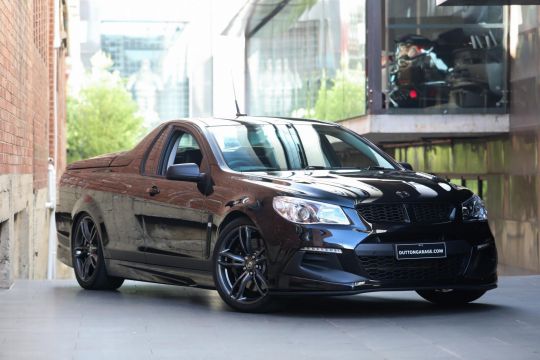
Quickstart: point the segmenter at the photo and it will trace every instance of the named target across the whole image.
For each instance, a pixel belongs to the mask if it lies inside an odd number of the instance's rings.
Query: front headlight
[[[471,198],[462,204],[462,212],[464,221],[482,221],[487,220],[487,211],[483,202],[481,198],[477,195],[473,195]]]
[[[351,223],[343,211],[339,206],[303,199],[293,197],[281,196],[277,196],[273,198],[273,207],[276,212],[284,218],[292,222],[302,224],[314,224],[318,223],[331,224],[338,224],[347,225]]]

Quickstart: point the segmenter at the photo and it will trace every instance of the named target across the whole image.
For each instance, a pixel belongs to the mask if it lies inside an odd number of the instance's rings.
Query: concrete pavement
[[[442,309],[428,303],[412,292],[370,294],[336,298],[301,298],[283,302],[281,311],[269,314],[244,314],[234,312],[224,305],[215,291],[131,282],[126,282],[118,292],[96,292],[81,290],[74,280],[44,281],[16,281],[11,290],[0,290],[0,359],[281,359],[540,359],[540,276],[501,277],[500,288],[490,292],[475,303],[460,309]]]

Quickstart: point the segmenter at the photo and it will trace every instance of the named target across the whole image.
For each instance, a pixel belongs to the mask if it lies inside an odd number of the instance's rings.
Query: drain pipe
[[[50,210],[49,223],[49,233],[48,256],[47,279],[50,280],[54,279],[56,274],[56,257],[57,235],[55,216],[56,200],[56,171],[53,159],[49,157],[48,172],[48,200],[45,206]]]
[[[54,1],[54,27],[53,54],[52,58],[53,62],[53,89],[52,93],[53,99],[53,105],[54,139],[53,143],[54,149],[54,158],[49,158],[48,173],[48,201],[45,206],[50,210],[49,224],[48,258],[47,279],[50,280],[54,279],[56,275],[56,256],[57,234],[55,214],[56,202],[56,175],[55,162],[58,158],[58,56],[61,45],[60,32],[60,0]]]

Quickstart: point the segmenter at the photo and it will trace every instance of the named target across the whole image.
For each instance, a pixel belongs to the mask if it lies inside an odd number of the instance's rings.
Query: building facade
[[[54,162],[59,174],[65,166],[65,93],[66,72],[65,59],[67,50],[65,2],[52,0],[26,0],[21,2],[5,1],[0,2],[0,213],[0,287],[9,287],[15,278],[30,279],[45,278],[47,274],[50,210],[46,207],[48,200],[48,171],[49,157]]]
[[[80,14],[77,20],[78,24],[77,36],[79,40],[78,59],[86,72],[92,71],[91,59],[99,51],[105,53],[112,61],[111,71],[116,72],[125,80],[127,88],[131,93],[138,106],[139,114],[144,120],[144,128],[151,129],[163,121],[190,116],[190,106],[189,81],[187,63],[187,37],[186,28],[189,24],[193,6],[187,1],[159,0],[150,5],[142,1],[117,0],[113,3],[102,0],[69,0],[78,6]],[[128,6],[131,11],[124,11]]]
[[[365,98],[365,51],[366,41],[365,0],[340,1],[336,0],[321,0],[319,1],[293,1],[269,19],[274,9],[274,3],[270,1],[255,2],[245,30],[247,112],[251,114],[280,116],[313,117],[328,120],[337,120],[361,115],[365,113],[365,101],[346,101],[345,97]]]
[[[145,125],[149,130],[163,121],[185,117],[189,116],[189,86],[186,61],[187,44],[184,33],[185,23],[181,22],[111,21],[101,21],[101,50],[110,56],[113,63],[111,70],[118,71],[121,77],[127,79],[127,86],[138,104],[140,113],[145,120]]]
[[[506,53],[509,71],[502,74],[508,76],[508,101],[507,105],[508,131],[497,135],[485,136],[476,135],[474,139],[448,138],[444,143],[428,142],[386,146],[387,150],[399,160],[411,162],[416,168],[453,178],[477,191],[482,193],[487,204],[492,228],[498,245],[500,259],[502,263],[540,273],[540,176],[539,156],[540,112],[540,5],[515,5],[505,8],[507,39]]]

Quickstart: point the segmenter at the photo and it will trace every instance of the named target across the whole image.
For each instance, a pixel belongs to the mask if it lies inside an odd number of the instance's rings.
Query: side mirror
[[[400,162],[399,164],[404,168],[407,170],[413,171],[413,168],[411,164],[406,162]]]
[[[194,163],[186,163],[184,164],[177,164],[169,166],[166,173],[166,178],[169,180],[185,181],[197,183],[204,179],[205,174],[200,172],[198,165]]]

